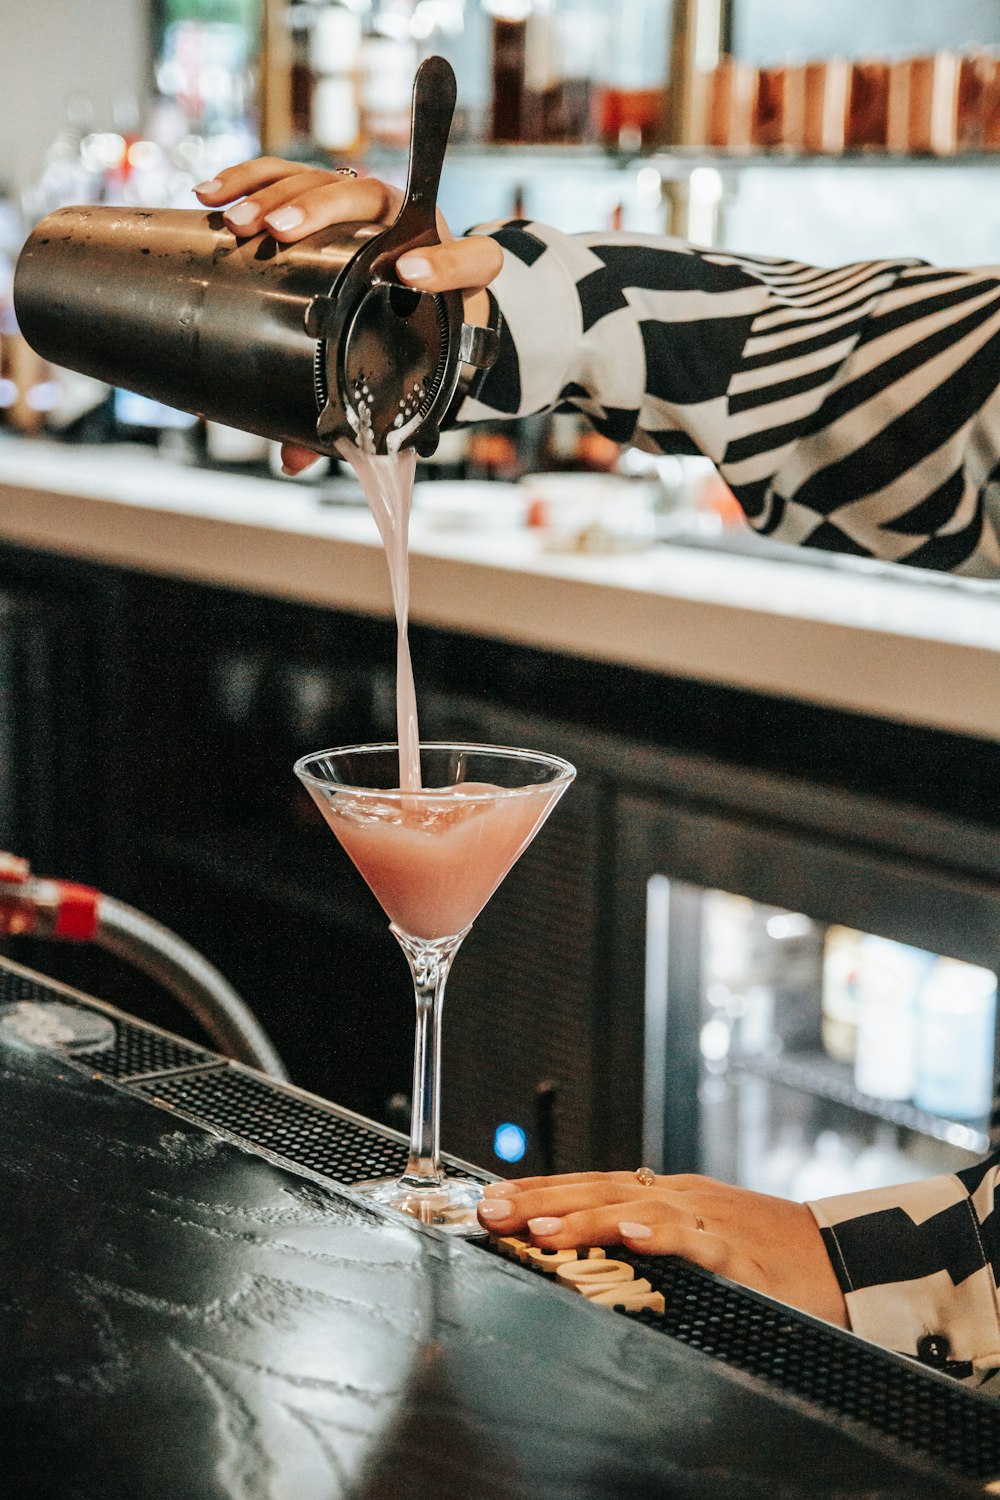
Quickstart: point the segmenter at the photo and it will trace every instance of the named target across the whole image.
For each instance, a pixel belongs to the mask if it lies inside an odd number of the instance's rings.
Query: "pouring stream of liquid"
[[[421,788],[418,723],[414,679],[408,639],[409,574],[408,559],[408,532],[417,454],[411,449],[383,455],[366,452],[344,438],[337,445],[338,451],[355,471],[382,539],[388,563],[397,629],[396,695],[400,790],[415,791]]]

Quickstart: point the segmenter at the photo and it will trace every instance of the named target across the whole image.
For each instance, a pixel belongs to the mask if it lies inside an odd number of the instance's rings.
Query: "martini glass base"
[[[483,1184],[473,1179],[448,1177],[439,1185],[422,1186],[412,1179],[387,1178],[357,1183],[353,1189],[372,1201],[447,1233],[468,1238],[485,1236],[486,1232],[478,1222],[476,1211],[483,1194]]]

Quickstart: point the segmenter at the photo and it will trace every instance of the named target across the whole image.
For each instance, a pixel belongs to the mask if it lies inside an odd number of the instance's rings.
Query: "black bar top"
[[[49,1500],[257,1500],[680,1500],[785,1500],[794,1497],[946,1497],[983,1491],[863,1426],[834,1417],[630,1318],[602,1309],[483,1249],[369,1210],[353,1196],[292,1172],[48,1052],[7,1039],[0,1048],[0,1494]]]

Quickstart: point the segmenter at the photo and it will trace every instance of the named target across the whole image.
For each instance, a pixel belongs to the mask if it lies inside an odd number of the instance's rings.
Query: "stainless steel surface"
[[[316,343],[305,331],[305,313],[318,291],[328,292],[354,252],[377,231],[370,225],[340,225],[284,249],[265,234],[238,241],[216,212],[78,206],[58,210],[38,224],[21,254],[15,277],[15,309],[22,332],[38,353],[54,362],[212,420],[277,439],[315,446],[317,408],[314,383]]]

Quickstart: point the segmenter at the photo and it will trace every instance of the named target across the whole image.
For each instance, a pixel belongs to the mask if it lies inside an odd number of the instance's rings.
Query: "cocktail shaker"
[[[405,200],[390,228],[361,222],[335,225],[288,247],[263,234],[238,239],[217,212],[89,206],[66,207],[49,215],[36,226],[18,260],[14,284],[15,313],[26,340],[45,359],[217,422],[330,454],[345,437],[372,453],[412,447],[425,456],[435,450],[442,421],[457,398],[461,374],[491,363],[497,340],[490,330],[465,325],[460,293],[421,294],[398,283],[394,262],[404,251],[437,243],[436,199],[456,94],[455,76],[446,60],[432,56],[420,66],[414,84],[410,157]]]

